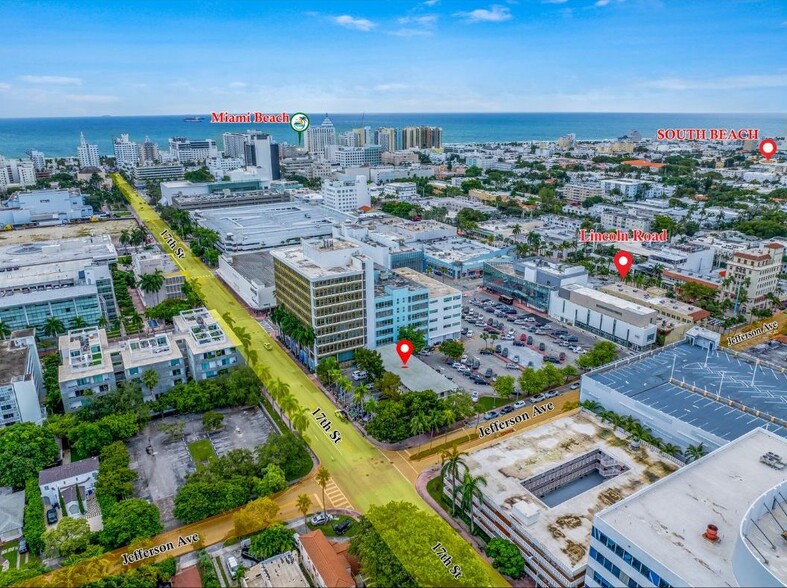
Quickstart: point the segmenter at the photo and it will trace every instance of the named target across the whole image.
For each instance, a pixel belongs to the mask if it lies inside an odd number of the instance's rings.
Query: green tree
[[[454,339],[447,339],[440,344],[440,350],[446,357],[457,360],[464,354],[464,345],[461,341]]]
[[[395,399],[400,396],[401,382],[401,378],[397,375],[391,372],[385,372],[382,377],[377,381],[377,385],[383,397],[390,399]]]
[[[655,232],[660,232],[665,229],[667,230],[669,236],[671,237],[675,231],[677,226],[674,220],[669,217],[661,215],[657,215],[652,222],[651,226],[651,230]]]
[[[44,323],[43,331],[46,336],[52,337],[56,337],[60,334],[65,333],[65,328],[63,322],[59,319],[51,315]]]
[[[493,559],[493,566],[503,574],[514,579],[519,579],[524,572],[525,564],[525,560],[518,548],[509,540],[497,537],[491,540],[487,545],[485,551],[488,556]]]
[[[79,329],[83,328],[87,326],[87,323],[82,317],[78,316],[71,321],[71,328],[74,329]]]
[[[541,372],[537,371],[532,368],[525,368],[520,375],[519,380],[519,384],[522,391],[528,396],[536,395],[546,387],[546,383]]]
[[[615,343],[604,341],[595,344],[591,350],[580,356],[577,362],[578,366],[586,369],[600,366],[614,361],[617,355],[617,349]]]
[[[424,331],[412,326],[400,326],[398,333],[398,340],[409,340],[413,345],[415,353],[420,352],[426,345],[426,337]]]
[[[355,352],[355,361],[359,369],[366,371],[368,373],[372,380],[378,380],[384,374],[385,370],[381,356],[379,352],[375,350],[371,350],[364,348],[358,348]]]
[[[358,558],[364,571],[364,576],[369,578],[368,585],[383,586],[402,588],[417,588],[418,584],[402,564],[400,560],[391,550],[388,544],[380,535],[368,518],[362,516],[359,523],[359,530],[350,545],[350,553]]]
[[[37,478],[31,478],[27,480],[25,487],[25,501],[23,531],[24,536],[32,553],[38,555],[42,553],[44,549],[43,534],[45,530],[44,513],[42,506],[42,497]]]
[[[144,292],[148,294],[156,293],[156,304],[160,302],[158,294],[164,285],[165,279],[164,275],[161,269],[156,269],[154,273],[150,274],[147,273],[140,276],[138,287]]]
[[[4,340],[8,337],[9,337],[12,331],[12,330],[9,325],[9,324],[2,320],[0,320],[0,336]]]
[[[452,515],[455,514],[457,485],[457,482],[460,478],[460,469],[467,470],[467,465],[463,458],[467,454],[463,452],[459,452],[457,448],[453,447],[451,451],[444,451],[441,456],[441,472],[442,480],[445,481],[446,476],[451,476],[452,482],[452,502],[451,507]]]
[[[202,419],[203,429],[207,432],[212,432],[220,430],[223,428],[224,418],[225,418],[223,414],[215,411],[209,411],[203,414]]]
[[[160,521],[160,514],[157,506],[145,500],[132,498],[117,503],[110,511],[103,516],[104,526],[100,534],[100,540],[103,546],[108,549],[112,549],[129,544],[138,539],[151,537],[161,532],[163,528]]]
[[[113,441],[111,434],[107,429],[94,422],[84,422],[69,431],[68,438],[70,444],[72,448],[72,458],[83,459],[92,456],[98,455],[102,449]]]
[[[323,513],[325,513],[325,489],[327,485],[331,478],[330,472],[324,466],[320,466],[317,472],[316,476],[316,480],[318,484],[322,490],[322,497]]]
[[[17,423],[0,429],[0,485],[20,489],[24,487],[28,479],[38,477],[38,472],[53,464],[58,457],[59,451],[54,435],[46,428],[30,423]]]
[[[685,449],[684,454],[685,459],[687,463],[691,461],[696,461],[708,453],[703,443],[696,445],[690,445]]]
[[[296,503],[297,507],[304,517],[304,524],[306,524],[306,519],[308,511],[312,504],[312,502],[308,494],[302,493],[297,496]]]
[[[74,554],[84,551],[88,547],[91,533],[87,520],[83,518],[76,518],[67,516],[60,519],[56,527],[48,530],[44,533],[43,538],[46,557],[68,557]]]
[[[207,167],[203,166],[198,169],[192,171],[188,171],[184,173],[184,179],[191,182],[196,183],[208,183],[214,181],[214,177],[210,173]]]
[[[501,399],[504,403],[514,392],[516,379],[512,376],[505,375],[507,376],[499,376],[494,383],[493,387],[499,399]]]
[[[259,559],[267,559],[276,555],[295,549],[294,530],[286,528],[281,524],[275,524],[265,529],[253,537],[249,549],[249,553]]]
[[[461,488],[462,499],[461,504],[463,510],[468,513],[471,525],[471,533],[474,533],[474,499],[481,500],[482,494],[481,487],[488,485],[485,476],[473,476],[469,470],[465,470]]]
[[[157,372],[151,369],[147,369],[142,373],[141,380],[151,393],[158,383],[159,381],[159,376]]]
[[[275,464],[268,464],[265,468],[261,479],[256,488],[256,493],[262,496],[264,496],[278,492],[286,488],[287,484],[285,476],[282,468]]]

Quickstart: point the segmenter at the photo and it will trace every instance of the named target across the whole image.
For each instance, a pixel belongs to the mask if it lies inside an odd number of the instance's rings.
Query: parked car
[[[575,390],[580,388],[580,383],[576,382],[574,383],[572,383],[569,388],[572,390]]]
[[[532,345],[533,343],[533,337],[531,336],[527,336],[526,341],[527,345]]]
[[[513,328],[509,329],[509,330],[507,334],[512,337],[514,336],[515,332],[515,330]]]
[[[518,314],[516,310],[510,307],[509,307],[504,310],[504,312],[507,314],[512,316],[516,316]]]
[[[503,341],[514,341],[514,337],[511,335],[505,335],[501,337],[502,342]]]
[[[509,350],[508,348],[504,348],[501,352],[502,357],[507,358],[509,355]]]
[[[495,352],[494,351],[488,348],[482,348],[479,352],[480,354],[485,355],[491,355]]]
[[[53,524],[57,523],[58,519],[57,511],[53,508],[49,510],[48,510],[46,514],[47,523],[49,524]]]
[[[514,346],[525,346],[525,342],[521,340],[514,340],[513,343]]]
[[[463,367],[461,363],[458,362],[454,362],[450,365],[455,369],[459,369]]]
[[[478,358],[474,358],[472,361],[471,369],[478,369],[480,366],[480,361]]]
[[[18,551],[21,555],[28,552],[28,547],[26,539],[24,537],[19,540],[18,547]]]
[[[541,393],[531,397],[531,403],[535,404],[535,403],[543,401],[545,398],[545,394]]]
[[[472,374],[471,378],[476,384],[483,385],[489,385],[488,381],[481,376],[477,374]]]
[[[559,394],[559,392],[555,391],[550,391],[545,393],[545,398],[548,399],[554,398],[558,396]]]
[[[555,335],[567,335],[568,333],[568,331],[564,329],[556,329],[558,330],[554,330],[553,333]]]
[[[545,351],[546,347],[544,342],[540,342],[542,343],[539,343],[539,351]]]
[[[502,346],[499,344],[498,343],[495,347],[495,353],[501,353],[502,349]]]
[[[311,524],[317,526],[322,525],[333,520],[333,516],[328,513],[323,513],[321,512],[314,515],[310,520]]]
[[[520,356],[518,355],[514,355],[512,359],[512,362],[516,364],[518,364],[520,361]]]
[[[566,340],[566,341],[571,342],[578,342],[578,337],[571,335]]]
[[[551,356],[545,356],[544,359],[544,361],[554,363],[554,364],[558,364],[561,362],[560,361],[557,357]]]
[[[493,370],[491,368],[487,368],[484,374],[486,378],[491,378],[494,374]]]
[[[477,391],[471,391],[470,396],[472,401],[474,402],[478,402],[479,398],[479,392]]]
[[[367,378],[367,374],[365,371],[361,370],[356,370],[352,372],[351,376],[354,381],[358,381],[363,380]]]
[[[338,535],[342,535],[349,529],[352,524],[352,519],[346,519],[340,522],[333,526],[334,532]]]
[[[473,331],[468,329],[465,335],[468,338],[472,338],[473,336]]]
[[[508,369],[514,370],[518,369],[518,364],[512,361],[512,362],[506,364],[505,368]]]
[[[536,320],[534,317],[530,316],[529,316],[524,319],[525,322],[532,323],[536,322]]]
[[[512,406],[509,405],[504,407],[500,410],[501,415],[502,414],[508,414],[514,411],[514,409]]]
[[[497,411],[493,410],[493,411],[486,412],[484,416],[484,420],[491,420],[499,416],[499,414]]]
[[[518,400],[513,404],[514,409],[520,409],[525,407],[526,403],[526,401],[524,400]]]
[[[464,335],[467,333],[467,327],[462,327],[460,331],[461,334]]]
[[[226,559],[227,568],[230,573],[230,575],[234,578],[238,570],[239,565],[237,559],[233,556],[228,556]]]

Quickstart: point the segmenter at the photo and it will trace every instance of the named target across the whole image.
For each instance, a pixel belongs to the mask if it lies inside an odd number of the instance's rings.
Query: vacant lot
[[[152,422],[138,435],[128,443],[131,460],[130,467],[138,473],[136,488],[137,496],[150,500],[159,507],[163,524],[167,529],[176,527],[177,523],[172,514],[177,489],[184,483],[186,476],[196,470],[195,459],[199,462],[206,461],[213,454],[220,456],[233,449],[251,449],[265,442],[273,430],[270,421],[259,408],[220,410],[225,417],[223,430],[207,434],[203,430],[200,414],[170,417]],[[183,423],[183,436],[174,438],[159,430],[162,424],[179,423]]]
[[[108,234],[112,236],[113,240],[117,245],[121,231],[132,229],[138,225],[134,219],[124,219],[122,220],[107,220],[94,223],[84,223],[25,229],[4,232],[0,232],[0,246],[13,245],[51,240],[57,240],[94,235],[101,235]]]

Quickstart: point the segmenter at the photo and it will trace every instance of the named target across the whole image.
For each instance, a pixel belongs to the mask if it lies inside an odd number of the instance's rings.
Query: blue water
[[[524,113],[378,114],[330,114],[338,133],[360,126],[399,128],[412,125],[431,125],[443,127],[445,143],[487,142],[492,141],[506,142],[536,140],[553,140],[568,133],[575,133],[579,140],[607,139],[621,136],[634,129],[644,136],[654,136],[657,128],[760,128],[760,137],[787,136],[787,114],[659,114],[637,113]],[[120,116],[69,118],[0,119],[0,155],[17,158],[32,149],[43,151],[46,156],[75,156],[80,132],[84,132],[88,142],[98,144],[101,154],[112,154],[112,138],[127,132],[133,141],[141,143],[147,135],[164,150],[170,137],[185,136],[195,139],[215,138],[220,149],[222,132],[257,128],[267,131],[279,142],[297,143],[297,136],[287,125],[211,124],[208,114],[204,122],[188,123],[183,121],[184,115],[165,116]],[[320,124],[325,114],[310,114],[312,125]]]

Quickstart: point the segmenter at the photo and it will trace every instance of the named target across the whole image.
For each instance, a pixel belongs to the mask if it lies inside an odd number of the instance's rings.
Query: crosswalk
[[[326,502],[333,508],[353,509],[352,505],[350,502],[332,479],[326,484],[325,491]]]

